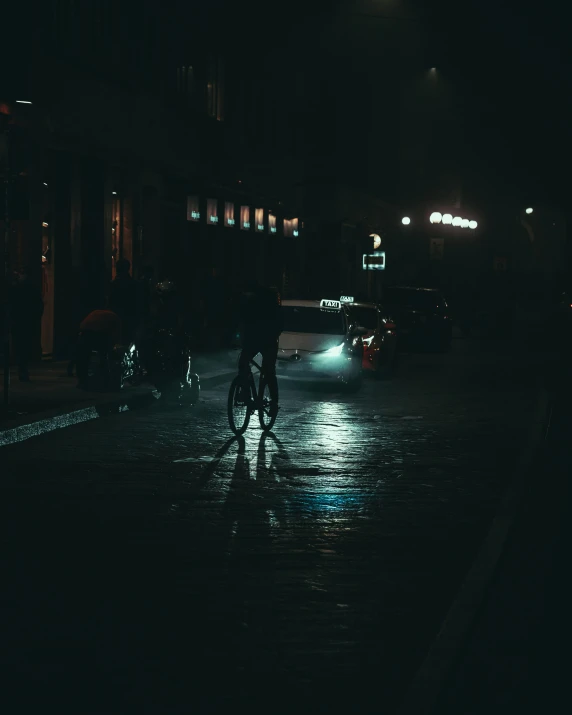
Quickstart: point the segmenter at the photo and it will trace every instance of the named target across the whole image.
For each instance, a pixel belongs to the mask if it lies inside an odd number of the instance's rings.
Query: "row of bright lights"
[[[448,213],[444,214],[437,212],[433,212],[430,216],[430,222],[433,224],[443,223],[445,225],[451,225],[464,228],[476,229],[478,225],[477,221],[459,217]],[[410,225],[411,219],[407,216],[402,218],[402,225]],[[526,208],[525,213],[529,215],[533,213],[533,208]]]
[[[445,214],[443,215],[438,212],[433,212],[430,217],[430,222],[434,224],[437,223],[442,223],[446,225],[451,225],[464,228],[476,229],[478,225],[477,221],[462,218],[460,217],[454,217],[450,214]],[[402,225],[410,225],[411,221],[410,217],[402,217]]]
[[[453,217],[451,213],[442,214],[438,212],[433,212],[430,217],[430,222],[433,224],[443,223],[445,225],[451,225],[464,228],[476,229],[479,224],[475,221],[457,216]]]

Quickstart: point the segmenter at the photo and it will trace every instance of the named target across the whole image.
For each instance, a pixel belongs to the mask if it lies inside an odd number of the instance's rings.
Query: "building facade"
[[[11,192],[10,267],[26,266],[42,287],[45,306],[41,337],[44,355],[64,355],[83,315],[104,303],[117,259],[130,259],[135,277],[146,264],[154,267],[156,277],[175,279],[189,304],[200,304],[202,287],[215,272],[231,294],[251,272],[265,278],[268,272],[280,286],[288,279],[282,265],[301,240],[302,222],[292,201],[291,175],[282,170],[290,140],[287,114],[278,102],[269,101],[270,80],[239,50],[250,23],[230,2],[158,4],[145,0],[136,5],[108,0],[45,0],[34,14],[11,8],[6,20],[11,29],[8,52],[21,61],[3,66],[0,78],[0,103],[9,128],[12,182],[25,184],[20,192]],[[251,227],[239,226],[242,206],[252,213]],[[196,221],[189,209],[197,200],[201,219]],[[255,213],[262,211],[261,230],[255,228]],[[28,41],[25,54],[20,41],[24,35]],[[19,195],[26,210],[17,207]]]

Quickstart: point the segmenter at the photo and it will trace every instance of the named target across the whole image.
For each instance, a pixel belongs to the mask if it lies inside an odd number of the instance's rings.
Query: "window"
[[[369,330],[376,330],[378,325],[378,313],[375,308],[353,307],[350,310],[351,316],[356,320],[357,324]]]
[[[240,213],[240,228],[243,230],[250,230],[251,225],[250,222],[250,206],[241,206]]]
[[[258,232],[264,232],[264,208],[255,208],[255,230]]]
[[[211,57],[208,67],[207,82],[207,112],[209,116],[218,121],[224,121],[224,67],[222,58],[218,57]]]
[[[187,221],[200,221],[199,197],[197,196],[187,196]]]
[[[214,225],[218,224],[218,204],[217,199],[207,199],[207,223],[210,225]]]
[[[225,206],[224,223],[225,227],[234,227],[235,223],[234,212],[234,203],[230,202],[225,202]]]
[[[284,236],[286,237],[299,236],[299,225],[298,218],[291,219],[284,219]]]
[[[322,310],[318,308],[293,306],[282,306],[282,312],[285,332],[307,333],[333,335],[345,335],[346,329],[344,314],[340,311],[334,311]]]
[[[277,223],[275,214],[269,213],[268,218],[268,229],[270,234],[275,234],[277,231]]]

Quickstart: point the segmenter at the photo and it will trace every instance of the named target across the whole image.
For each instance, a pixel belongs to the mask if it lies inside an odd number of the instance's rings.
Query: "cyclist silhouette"
[[[243,296],[241,315],[242,350],[239,360],[239,374],[243,381],[243,391],[248,390],[247,384],[250,371],[250,362],[259,352],[262,356],[262,373],[268,385],[271,402],[271,414],[276,414],[278,410],[278,387],[276,375],[276,362],[278,350],[278,339],[283,329],[283,320],[279,294],[275,288],[261,286],[257,281],[252,280]]]

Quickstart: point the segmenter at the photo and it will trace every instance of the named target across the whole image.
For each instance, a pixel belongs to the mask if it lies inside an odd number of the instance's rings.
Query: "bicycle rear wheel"
[[[229,390],[227,407],[228,409],[228,418],[230,427],[234,434],[238,436],[243,434],[246,430],[248,426],[250,417],[250,395],[247,403],[239,401],[241,381],[237,375],[232,382]]]
[[[258,412],[260,425],[263,431],[269,431],[274,426],[277,415],[270,413],[270,409],[271,403],[269,387],[267,383],[261,378],[259,384],[259,403]]]

